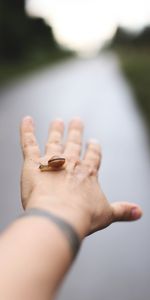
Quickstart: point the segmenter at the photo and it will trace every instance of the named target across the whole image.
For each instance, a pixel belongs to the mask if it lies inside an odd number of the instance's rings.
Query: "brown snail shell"
[[[63,166],[65,162],[65,158],[57,157],[53,158],[55,157],[51,158],[48,162],[48,166],[50,166],[53,170],[53,168],[56,169],[62,168],[62,166]]]
[[[66,160],[64,159],[66,158],[55,156],[54,156],[49,160],[47,165],[44,165],[40,164],[39,169],[42,171],[54,171],[62,169],[62,168],[64,165]]]

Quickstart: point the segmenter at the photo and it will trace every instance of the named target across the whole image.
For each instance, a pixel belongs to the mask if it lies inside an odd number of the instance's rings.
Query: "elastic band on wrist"
[[[81,242],[79,237],[74,228],[63,219],[60,217],[59,217],[52,213],[42,209],[36,208],[29,208],[31,209],[27,209],[20,217],[26,217],[31,216],[44,217],[56,224],[66,237],[68,241],[74,258],[77,254],[79,250]]]

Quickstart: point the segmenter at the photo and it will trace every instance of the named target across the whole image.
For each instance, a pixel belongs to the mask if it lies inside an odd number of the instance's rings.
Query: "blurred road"
[[[66,122],[73,116],[78,116],[82,117],[86,125],[85,139],[92,137],[98,138],[102,144],[103,152],[103,162],[100,175],[103,189],[111,201],[126,200],[141,204],[144,211],[144,217],[139,222],[114,224],[109,228],[86,239],[77,260],[66,279],[61,289],[57,299],[64,300],[148,300],[150,296],[150,286],[149,282],[150,274],[150,240],[149,236],[150,222],[149,212],[150,208],[150,190],[149,186],[150,180],[150,158],[146,133],[142,118],[136,106],[131,92],[120,71],[117,59],[112,55],[103,55],[98,58],[87,60],[72,60],[52,68],[48,68],[25,79],[21,79],[0,92],[0,182],[1,189],[0,218],[1,229],[5,227],[21,210],[19,191],[19,177],[21,165],[21,155],[19,147],[19,139],[18,128],[21,117],[27,114],[34,116],[37,127],[37,136],[41,146],[46,140],[49,121],[56,117],[64,118]]]

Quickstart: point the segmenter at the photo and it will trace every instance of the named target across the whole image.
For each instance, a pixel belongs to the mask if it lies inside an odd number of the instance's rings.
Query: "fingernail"
[[[83,130],[84,128],[84,124],[81,118],[79,117],[75,117],[71,119],[69,123],[69,126],[71,126],[75,128],[75,126],[78,130],[79,129]]]
[[[23,121],[27,121],[31,123],[32,124],[33,124],[33,120],[31,116],[25,116],[23,119]]]
[[[138,207],[133,207],[131,210],[131,214],[134,219],[137,219],[141,217],[142,215],[142,214]]]
[[[74,122],[82,124],[83,127],[84,125],[83,120],[79,117],[73,117],[71,120],[71,124],[73,122],[74,124]]]

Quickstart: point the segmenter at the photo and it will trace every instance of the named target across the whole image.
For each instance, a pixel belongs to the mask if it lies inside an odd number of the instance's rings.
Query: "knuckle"
[[[80,146],[81,148],[82,143],[80,137],[78,136],[79,137],[75,136],[70,136],[68,142],[69,143],[76,144]]]
[[[25,149],[29,147],[35,146],[36,144],[36,142],[34,136],[30,134],[27,134],[25,137],[23,144],[23,148]]]
[[[76,137],[81,136],[81,131],[79,129],[73,128],[71,129],[70,130],[69,135],[76,136],[74,137],[78,136]]]
[[[89,144],[88,149],[92,152],[98,155],[99,156],[101,156],[102,155],[100,147],[98,147],[92,144]]]
[[[62,143],[61,145],[58,141],[57,143],[55,142],[48,142],[45,147],[46,151],[54,151],[52,152],[58,151],[62,151],[63,148]]]
[[[90,164],[84,164],[83,167],[84,171],[86,172],[87,176],[96,176],[97,174],[97,168],[96,170],[95,166],[91,166]]]
[[[98,161],[92,158],[88,158],[90,159],[86,159],[84,162],[84,165],[87,165],[93,172],[96,168],[96,171],[99,169],[100,161]]]
[[[75,154],[68,154],[68,162],[71,163],[76,163],[80,160],[78,160],[78,156]]]
[[[66,152],[71,153],[72,152],[79,153],[81,148],[81,145],[73,142],[68,141],[70,142],[67,143]]]
[[[55,145],[60,144],[60,139],[56,137],[52,137],[54,138],[49,139],[47,143],[48,146],[54,145],[57,144]]]
[[[52,141],[54,141],[54,143],[56,139],[56,143],[58,141],[60,141],[61,137],[61,132],[57,130],[55,130],[51,132],[49,138],[50,143]]]
[[[81,145],[81,134],[82,136],[81,131],[73,129],[71,130],[70,131],[68,137],[68,142],[71,142],[76,143]]]
[[[99,167],[100,161],[100,160],[98,156],[97,157],[92,155],[88,155],[88,158],[87,156],[85,160],[89,165],[93,165],[97,167],[98,165]]]

